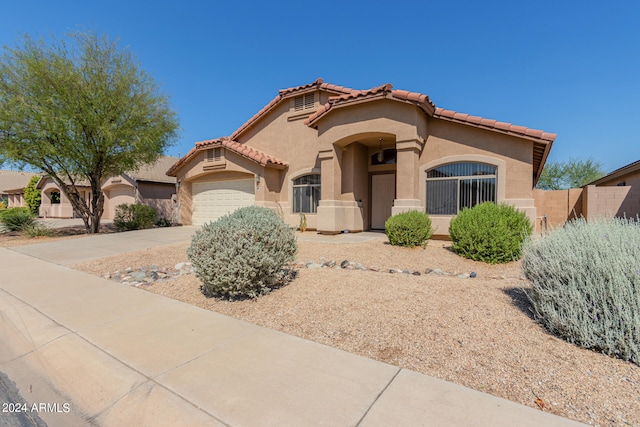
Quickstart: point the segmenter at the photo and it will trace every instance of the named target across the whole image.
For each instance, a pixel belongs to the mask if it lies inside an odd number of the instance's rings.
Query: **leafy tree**
[[[41,202],[41,190],[37,189],[36,186],[41,177],[36,175],[31,178],[28,184],[25,188],[24,192],[24,196],[25,202],[30,211],[34,215],[38,215]]]
[[[585,160],[575,159],[571,159],[565,162],[547,162],[544,168],[536,187],[540,189],[551,190],[555,190],[581,187],[606,175],[601,163],[591,158]]]
[[[98,232],[104,205],[104,196],[100,186],[105,179],[156,161],[159,156],[175,139],[178,126],[176,115],[152,78],[141,69],[128,49],[119,49],[117,43],[103,36],[87,33],[76,33],[69,36],[68,42],[54,40],[51,44],[25,37],[23,43],[16,48],[6,48],[0,58],[0,157],[20,166],[28,165],[49,175],[58,185],[70,201],[76,214],[83,219],[88,234]],[[83,180],[91,187],[91,199],[87,204],[77,188]]]

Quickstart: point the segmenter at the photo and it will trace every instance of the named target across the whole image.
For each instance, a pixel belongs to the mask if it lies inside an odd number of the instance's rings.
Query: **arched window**
[[[293,213],[316,213],[319,200],[320,200],[320,192],[321,188],[320,183],[320,174],[310,174],[299,177],[293,181]]]
[[[464,208],[469,208],[486,201],[496,202],[496,187],[497,167],[492,165],[470,162],[461,162],[439,166],[427,171],[426,184],[426,212],[431,215],[455,215]]]

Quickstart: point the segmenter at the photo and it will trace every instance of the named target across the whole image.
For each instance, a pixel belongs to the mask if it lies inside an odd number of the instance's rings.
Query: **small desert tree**
[[[584,160],[574,159],[564,162],[546,162],[542,173],[536,187],[545,190],[555,190],[581,187],[606,175],[601,163],[591,158]]]
[[[68,42],[54,40],[50,45],[26,36],[22,45],[16,48],[6,48],[0,59],[0,158],[18,165],[28,165],[49,175],[67,197],[89,233],[98,232],[104,205],[104,197],[101,186],[105,179],[156,161],[175,137],[178,125],[175,113],[170,109],[167,98],[161,93],[151,77],[140,68],[128,50],[118,48],[117,42],[92,34],[78,33],[70,35]],[[91,189],[91,199],[87,204],[78,189],[81,181],[88,182]]]
[[[30,211],[34,215],[38,215],[39,209],[41,202],[41,190],[36,188],[36,186],[41,177],[37,175],[32,177],[27,185],[24,190],[24,199],[26,204]]]

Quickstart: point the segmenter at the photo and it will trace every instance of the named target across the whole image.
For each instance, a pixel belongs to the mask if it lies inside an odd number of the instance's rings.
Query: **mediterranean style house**
[[[325,233],[353,232],[384,229],[384,223],[391,215],[410,210],[425,211],[431,216],[435,235],[447,235],[449,220],[462,209],[484,201],[506,202],[525,212],[534,222],[536,214],[533,191],[556,135],[511,124],[437,108],[427,95],[395,89],[389,84],[366,90],[357,90],[326,83],[320,78],[311,84],[280,90],[277,96],[230,136],[199,142],[166,173],[177,178],[179,219],[182,224],[202,225],[242,206],[259,205],[275,209],[292,226],[298,226],[301,214],[306,216],[307,227]]]
[[[152,165],[146,166],[137,171],[127,172],[115,177],[111,177],[102,184],[105,199],[102,219],[114,219],[116,207],[121,204],[128,204],[139,203],[151,206],[156,209],[158,216],[173,220],[173,208],[176,190],[175,179],[166,175],[167,169],[177,161],[176,157],[162,156]],[[41,190],[41,203],[39,211],[40,216],[46,218],[71,218],[75,216],[71,203],[54,180],[48,176],[42,176],[36,187]],[[89,203],[91,195],[91,190],[88,182],[77,182],[77,187],[82,197]]]

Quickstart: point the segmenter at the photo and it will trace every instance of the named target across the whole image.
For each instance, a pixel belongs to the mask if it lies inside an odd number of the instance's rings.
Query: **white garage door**
[[[193,195],[192,200],[192,221],[193,225],[200,226],[208,222],[213,221],[241,207],[253,205],[255,200],[254,191],[254,179],[243,179],[241,180],[233,180],[206,182],[199,182],[193,183],[192,190]]]

